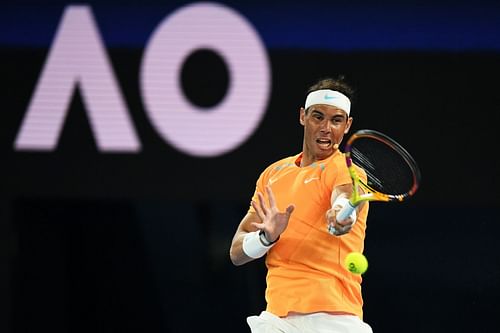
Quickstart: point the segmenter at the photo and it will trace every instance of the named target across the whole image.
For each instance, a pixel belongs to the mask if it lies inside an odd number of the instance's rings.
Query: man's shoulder
[[[269,166],[265,169],[279,169],[285,166],[290,166],[295,164],[295,162],[299,156],[301,154],[296,154],[298,155],[295,155],[284,157],[268,165]]]
[[[269,176],[273,175],[282,170],[289,167],[293,167],[295,163],[295,162],[300,155],[301,154],[296,155],[284,157],[271,163],[266,167],[264,169],[261,173],[261,176]]]

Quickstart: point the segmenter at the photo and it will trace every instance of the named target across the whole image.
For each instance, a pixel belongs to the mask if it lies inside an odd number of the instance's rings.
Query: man
[[[361,205],[344,221],[336,221],[336,214],[348,201],[352,188],[343,153],[337,149],[352,125],[353,119],[350,115],[352,90],[343,79],[322,79],[309,88],[304,107],[299,110],[299,119],[304,128],[303,146],[300,154],[285,158],[270,165],[259,177],[249,211],[239,224],[231,244],[230,257],[234,265],[241,265],[266,255],[267,277],[266,299],[268,308],[258,316],[250,316],[247,320],[252,332],[371,332],[371,327],[362,321],[361,276],[350,273],[343,265],[344,258],[349,252],[363,252],[368,204]],[[334,236],[328,232],[328,225],[333,230]]]

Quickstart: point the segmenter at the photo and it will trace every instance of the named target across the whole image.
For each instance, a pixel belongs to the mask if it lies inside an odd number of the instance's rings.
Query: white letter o
[[[212,157],[221,155],[237,148],[252,134],[260,122],[266,110],[270,91],[270,68],[265,48],[257,33],[245,18],[235,11],[220,4],[208,3],[201,3],[182,7],[164,19],[154,32],[146,47],[141,66],[140,83],[146,113],[157,132],[177,149],[189,155],[205,157]],[[188,55],[199,49],[211,49],[222,57],[228,67],[229,77],[228,91],[221,102],[208,110],[198,107],[185,98],[180,80],[183,62]]]

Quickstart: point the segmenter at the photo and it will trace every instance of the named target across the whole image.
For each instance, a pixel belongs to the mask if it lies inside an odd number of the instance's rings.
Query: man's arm
[[[251,224],[260,222],[258,215],[254,212],[248,212],[245,216],[240,223],[232,240],[230,251],[230,256],[231,260],[234,265],[239,266],[251,261],[255,259],[245,254],[243,250],[243,242],[245,235],[251,232],[259,230]]]
[[[340,185],[334,188],[332,192],[331,199],[331,208],[327,211],[326,215],[328,224],[334,227],[336,231],[335,235],[338,236],[348,233],[352,228],[356,220],[357,214],[364,204],[363,203],[356,207],[356,210],[349,217],[342,221],[337,221],[336,216],[338,213],[347,202],[351,195],[352,191],[352,184],[343,184],[345,185]]]
[[[234,265],[242,265],[248,262],[261,257],[269,250],[286,228],[291,214],[296,206],[290,204],[282,213],[277,209],[275,198],[270,186],[266,186],[266,190],[268,198],[267,204],[262,193],[257,193],[259,203],[251,202],[254,211],[249,212],[240,223],[233,238],[230,250],[230,258]]]

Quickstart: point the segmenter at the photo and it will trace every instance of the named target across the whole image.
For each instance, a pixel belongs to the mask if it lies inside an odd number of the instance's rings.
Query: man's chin
[[[318,150],[316,154],[317,158],[317,160],[322,160],[327,158],[333,154],[333,149],[320,149],[322,150]]]

